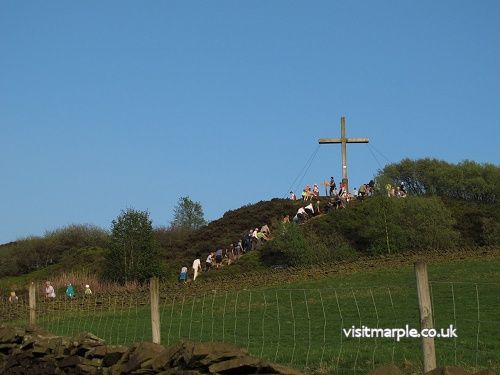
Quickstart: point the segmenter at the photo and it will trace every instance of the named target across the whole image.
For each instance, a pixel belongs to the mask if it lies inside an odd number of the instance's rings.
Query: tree
[[[121,213],[112,223],[111,244],[110,249],[105,258],[106,265],[105,270],[105,277],[114,281],[122,283],[130,281],[138,281],[142,283],[151,277],[160,275],[160,247],[154,236],[153,231],[152,224],[147,211],[140,211],[130,208]]]
[[[203,209],[200,202],[194,202],[187,196],[185,197],[180,197],[178,201],[177,205],[174,209],[174,218],[171,223],[172,228],[189,229],[197,229],[207,224],[204,217]]]
[[[459,242],[459,234],[454,228],[456,223],[451,212],[444,204],[439,197],[408,197],[403,199],[389,198],[381,194],[365,201],[347,210],[336,210],[330,217],[334,228],[359,250],[363,252],[372,254],[383,253],[392,253],[410,251],[418,251],[426,249],[443,249],[453,247]]]
[[[399,184],[403,182],[410,195],[436,195],[456,199],[489,203],[496,203],[500,195],[500,167],[493,164],[481,164],[466,160],[454,165],[440,160],[427,158],[415,160],[405,159],[398,163],[386,165],[383,170],[379,172],[377,178],[379,186],[383,187],[386,183]]]

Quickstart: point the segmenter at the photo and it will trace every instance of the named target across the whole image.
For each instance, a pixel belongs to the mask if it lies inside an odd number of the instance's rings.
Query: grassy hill
[[[443,328],[453,323],[458,329],[458,339],[436,339],[438,365],[455,364],[476,370],[488,367],[500,369],[499,344],[500,326],[497,318],[500,305],[500,249],[485,248],[441,253],[433,252],[365,258],[354,262],[343,262],[273,271],[248,269],[246,274],[233,274],[227,269],[202,275],[200,279],[187,285],[164,283],[161,290],[161,332],[163,345],[170,345],[181,339],[231,342],[248,349],[252,354],[296,367],[328,373],[368,373],[372,368],[392,361],[409,374],[421,372],[420,339],[407,339],[397,342],[392,339],[358,339],[341,337],[341,328],[365,325],[371,327],[419,327],[419,323],[413,262],[425,258],[429,266],[435,327]],[[147,289],[128,293],[108,294],[98,293],[87,299],[79,297],[71,301],[61,298],[47,304],[42,301],[38,308],[39,324],[50,331],[61,335],[72,335],[82,331],[91,331],[112,344],[131,344],[138,341],[151,341],[150,314]],[[0,315],[5,318],[12,313],[9,305]],[[22,295],[20,308],[26,317],[25,299]]]
[[[181,266],[189,265],[198,254],[203,257],[218,247],[225,248],[242,237],[244,231],[267,224],[271,227],[273,240],[266,244],[258,256],[243,256],[240,267],[262,267],[279,264],[297,265],[318,263],[330,260],[352,259],[361,256],[454,247],[500,245],[500,208],[498,203],[470,202],[432,197],[415,197],[406,199],[385,199],[371,198],[363,202],[352,202],[346,210],[339,210],[312,219],[303,226],[295,226],[284,232],[280,224],[282,217],[287,214],[292,217],[303,202],[280,199],[259,202],[226,212],[222,217],[197,230],[182,230],[167,228],[155,228],[155,235],[161,246],[166,277],[175,278]],[[109,235],[107,231],[89,225],[73,225],[48,233],[42,237],[28,238],[2,245],[0,249],[0,286],[4,288],[25,284],[25,280],[52,277],[58,273],[75,271],[98,274],[102,272],[104,255],[109,246]],[[326,198],[322,198],[322,208],[326,203]],[[442,240],[429,242],[429,238]]]

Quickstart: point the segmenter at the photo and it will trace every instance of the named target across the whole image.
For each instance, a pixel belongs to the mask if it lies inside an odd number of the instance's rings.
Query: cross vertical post
[[[341,148],[342,170],[342,182],[345,187],[346,185],[346,190],[349,191],[348,188],[347,165],[347,157],[346,153],[347,147],[346,131],[345,126],[345,118],[343,115],[341,118]]]
[[[347,143],[370,143],[368,138],[346,138],[345,119],[343,115],[341,118],[341,138],[323,138],[319,139],[319,144],[341,144],[342,173],[342,182],[344,186],[346,191],[349,192],[348,184],[347,161]]]

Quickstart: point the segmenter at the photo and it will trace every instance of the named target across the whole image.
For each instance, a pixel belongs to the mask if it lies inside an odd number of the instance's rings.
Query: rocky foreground
[[[270,363],[251,356],[243,349],[224,343],[181,342],[167,349],[160,345],[146,342],[136,344],[131,347],[105,345],[103,340],[90,333],[83,333],[72,338],[56,336],[40,330],[28,330],[12,327],[0,327],[0,374],[108,374],[112,375],[127,374],[182,374],[187,375],[210,374],[283,374],[298,375],[302,373],[292,368]]]
[[[182,375],[225,374],[229,375],[244,374],[270,374],[299,375],[303,373],[295,369],[272,363],[250,356],[244,349],[225,343],[206,343],[182,341],[169,348],[156,344],[145,342],[136,344],[130,347],[106,345],[103,340],[90,333],[82,333],[72,338],[57,336],[38,329],[26,329],[14,327],[0,326],[0,374],[83,374],[102,375],[141,374]],[[434,370],[426,375],[471,375],[460,367],[446,367]],[[401,371],[395,365],[387,365],[374,370],[370,375],[400,375]],[[484,370],[474,375],[496,375],[493,370]]]

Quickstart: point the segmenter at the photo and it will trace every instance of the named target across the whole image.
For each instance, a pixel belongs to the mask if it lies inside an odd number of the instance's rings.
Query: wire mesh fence
[[[387,286],[326,289],[276,289],[225,291],[210,290],[200,295],[169,297],[165,288],[160,296],[161,343],[168,346],[182,339],[201,341],[222,341],[236,344],[248,350],[251,354],[277,362],[305,369],[322,369],[348,373],[364,373],[381,364],[392,363],[421,369],[420,340],[413,338],[364,338],[346,337],[343,330],[359,327],[383,328],[420,327],[416,288],[413,284]],[[440,329],[453,324],[457,330],[458,338],[436,338],[437,365],[454,364],[476,369],[490,367],[498,370],[500,366],[500,284],[489,284],[430,281],[434,316],[434,327]],[[140,341],[151,341],[151,308],[146,291],[139,294],[106,295],[70,299],[38,300],[36,305],[37,325],[55,334],[70,336],[83,331],[89,331],[104,339],[107,343],[128,345]],[[1,300],[1,320],[13,324],[27,324],[29,308],[28,296],[20,296],[16,304]]]

